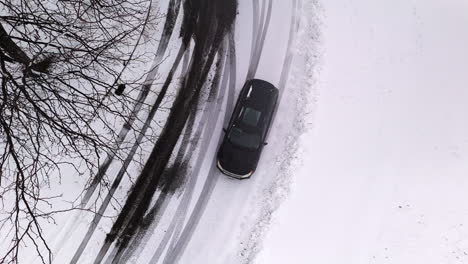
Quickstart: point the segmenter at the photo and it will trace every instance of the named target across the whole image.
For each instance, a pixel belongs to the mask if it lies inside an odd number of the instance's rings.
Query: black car
[[[268,82],[257,79],[253,79],[246,82],[240,93],[235,107],[232,114],[228,127],[224,129],[225,135],[217,155],[217,166],[221,172],[231,177],[242,179],[249,178],[254,172],[256,168],[263,148],[266,144],[265,140],[270,126],[275,109],[278,97],[278,89]]]

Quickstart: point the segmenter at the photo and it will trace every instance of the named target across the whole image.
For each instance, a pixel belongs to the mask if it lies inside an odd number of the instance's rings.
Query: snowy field
[[[293,263],[298,264],[320,263],[335,264],[393,263],[404,264],[443,264],[468,263],[468,124],[466,116],[468,112],[468,27],[468,2],[460,0],[439,1],[435,0],[388,1],[351,0],[347,1],[320,1],[320,49],[321,59],[313,88],[318,94],[310,107],[312,114],[306,116],[307,132],[300,137],[291,193],[275,214],[261,253],[255,264]]]
[[[149,125],[149,130],[141,133],[131,131],[123,146],[130,148],[137,137],[146,138],[135,157],[140,163],[131,162],[127,170],[120,161],[112,162],[104,178],[113,183],[98,192],[88,191],[87,209],[100,212],[96,215],[86,210],[74,211],[57,215],[56,222],[45,223],[54,263],[219,264],[308,264],[312,263],[345,264],[459,264],[468,263],[468,150],[468,88],[468,2],[461,0],[357,0],[335,1],[303,0],[239,0],[235,23],[219,41],[213,61],[200,66],[192,63],[197,35],[189,37],[186,45],[179,36],[186,0],[161,0],[153,10],[168,15],[154,30],[157,47],[144,47],[154,53],[152,72],[144,83],[155,91],[146,98],[144,111],[138,114],[139,128]],[[246,79],[259,78],[272,83],[280,89],[279,106],[258,169],[250,180],[232,180],[216,170],[216,153],[236,97]],[[189,122],[170,159],[170,164],[180,178],[161,185],[149,197],[140,219],[131,205],[128,218],[123,214],[124,227],[109,235],[138,177],[168,114],[172,100],[162,101],[162,110],[149,111],[168,79],[168,98],[173,98],[192,68],[207,66],[208,73],[199,105],[190,114]],[[67,207],[76,197],[75,206],[87,193],[79,195],[87,179],[71,175],[55,186],[62,198],[56,207]],[[31,247],[31,254],[22,255],[21,263],[40,263]],[[8,238],[3,238],[0,250],[7,245]],[[142,192],[152,188],[143,185]]]

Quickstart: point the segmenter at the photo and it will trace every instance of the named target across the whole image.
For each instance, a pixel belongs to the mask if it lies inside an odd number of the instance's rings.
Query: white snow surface
[[[218,118],[215,128],[209,132],[209,147],[192,154],[202,155],[201,172],[197,175],[187,207],[188,214],[181,219],[182,228],[172,235],[157,263],[173,264],[172,257],[180,264],[260,264],[295,263],[357,264],[386,263],[411,264],[468,263],[468,164],[468,123],[464,117],[468,110],[468,75],[465,71],[468,66],[468,2],[460,0],[356,0],[336,1],[300,0],[272,0],[271,17],[255,77],[270,81],[283,91],[276,118],[257,170],[251,179],[243,181],[233,180],[212,169],[219,139],[222,135],[222,118]],[[236,90],[239,91],[252,65],[251,48],[263,29],[253,32],[253,23],[260,25],[267,17],[269,0],[241,0],[235,29],[236,67]],[[84,235],[92,216],[82,211],[59,216],[56,224],[51,223],[48,235],[52,242],[55,263],[68,263]],[[156,227],[151,231],[146,244],[127,262],[148,264],[173,223],[180,215],[178,208],[185,198],[183,193],[170,197]],[[92,263],[120,207],[139,167],[135,164],[131,170],[132,178],[126,178],[119,189],[116,201],[106,212],[79,263]],[[83,186],[83,179],[65,179],[61,188],[67,198],[76,197],[77,186]],[[173,37],[160,72],[163,77],[177,52],[178,40]],[[295,13],[299,18],[299,30],[290,36],[291,24]],[[288,74],[287,54],[294,54]],[[32,252],[28,263],[37,263],[37,257]],[[208,194],[204,192],[205,182],[212,184]],[[118,164],[110,168],[110,179],[117,169]],[[168,1],[160,1],[161,10],[165,10]],[[220,98],[218,104],[226,105],[226,96]],[[203,204],[201,213],[196,211],[198,203]]]
[[[320,1],[319,13],[321,38],[320,47],[321,58],[310,88],[319,95],[310,94],[309,114],[303,117],[308,130],[299,139],[297,153],[290,169],[293,173],[290,195],[273,216],[273,223],[263,244],[263,249],[254,264],[292,263],[297,264],[321,263],[334,264],[392,263],[413,264],[468,263],[468,124],[466,116],[468,112],[468,27],[468,2],[460,0],[394,0],[359,0],[337,1]]]

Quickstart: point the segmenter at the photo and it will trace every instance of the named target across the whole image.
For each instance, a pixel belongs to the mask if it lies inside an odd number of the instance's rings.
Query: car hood
[[[239,148],[233,145],[229,141],[224,141],[218,152],[218,160],[223,168],[228,171],[235,174],[241,175],[245,175],[252,171],[254,171],[259,158],[260,151],[258,150],[250,151],[245,149]]]

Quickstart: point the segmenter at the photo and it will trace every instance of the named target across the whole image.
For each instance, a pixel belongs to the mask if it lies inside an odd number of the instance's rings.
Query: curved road
[[[192,138],[184,137],[178,159],[191,168],[184,171],[186,180],[182,189],[171,192],[157,192],[148,211],[144,218],[147,225],[138,227],[125,248],[120,248],[116,243],[104,244],[97,258],[99,248],[103,242],[102,228],[107,229],[100,221],[109,204],[111,193],[101,207],[99,216],[95,216],[91,226],[81,232],[74,232],[73,236],[86,235],[78,240],[62,235],[57,241],[55,252],[61,252],[55,263],[168,263],[249,263],[256,253],[256,246],[259,239],[258,228],[264,218],[263,203],[271,196],[269,188],[274,185],[275,177],[282,169],[280,159],[285,158],[282,154],[288,146],[284,139],[294,125],[288,115],[293,114],[288,106],[295,94],[288,91],[287,82],[292,61],[294,41],[298,30],[301,0],[282,1],[274,0],[240,0],[238,7],[239,13],[232,31],[225,38],[216,56],[216,66],[212,70],[208,102],[201,105],[202,112],[190,119],[194,126],[187,132]],[[257,171],[251,179],[246,181],[233,180],[223,175],[216,169],[215,162],[216,151],[222,136],[222,127],[228,121],[237,95],[245,80],[250,78],[264,79],[276,85],[280,90],[280,101],[275,120],[269,138],[270,144],[266,147]],[[168,40],[178,34],[181,16],[178,12],[183,12],[184,5],[178,0],[168,0],[169,17],[172,21],[166,24],[149,83],[153,80],[160,63],[167,54]],[[185,53],[181,48],[171,72],[177,72],[178,76],[183,75],[191,65],[189,54],[194,50],[191,44]],[[62,233],[71,234],[82,215],[78,213],[73,215]],[[85,203],[90,199],[93,191],[87,191]],[[116,190],[120,180],[111,188]],[[106,162],[104,172],[110,166]],[[178,65],[183,55],[183,62]]]
[[[205,149],[207,141],[201,146],[209,155],[197,157],[195,173],[186,188],[182,200],[172,221],[156,251],[152,256],[150,263],[206,263],[209,259],[209,263],[239,263],[243,258],[242,254],[238,255],[234,252],[225,252],[225,248],[236,248],[236,246],[229,247],[225,244],[239,242],[238,234],[242,234],[248,224],[252,225],[251,219],[245,219],[246,212],[256,207],[251,204],[255,203],[256,195],[269,185],[272,178],[268,179],[267,168],[272,162],[273,153],[262,158],[259,171],[249,181],[236,181],[221,175],[215,166],[215,154],[220,138],[211,139],[211,145]],[[230,52],[227,67],[232,69],[224,71],[222,83],[229,82],[230,92],[234,88],[238,91],[246,79],[255,77],[265,79],[277,85],[283,97],[292,57],[292,47],[298,27],[300,2],[294,0],[289,3],[269,1],[243,1],[239,3],[239,13],[236,24],[235,37],[231,35],[230,49],[234,45],[238,53]],[[218,122],[217,128],[205,130],[204,139],[209,140],[211,134],[222,135],[221,124],[227,122],[233,101],[231,96],[225,105],[230,111],[226,111],[222,122]],[[147,254],[140,253],[137,263],[146,259]],[[271,138],[276,137],[282,132],[274,134],[275,126],[273,125]],[[195,184],[200,191],[194,193]],[[232,73],[234,68],[237,77]],[[204,168],[198,170],[202,164]],[[189,219],[185,218],[190,213]],[[246,48],[250,43],[250,49]],[[224,85],[220,89],[226,89]]]

